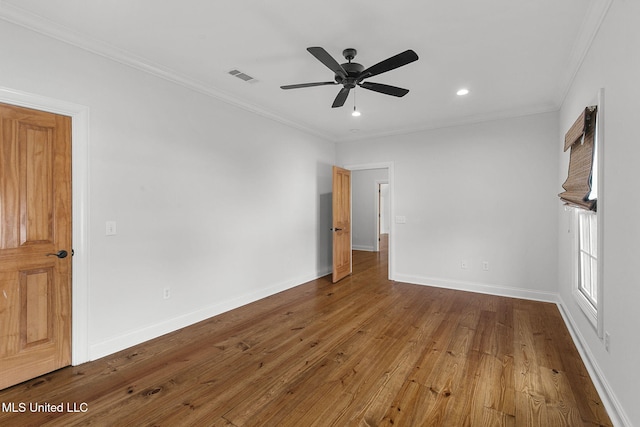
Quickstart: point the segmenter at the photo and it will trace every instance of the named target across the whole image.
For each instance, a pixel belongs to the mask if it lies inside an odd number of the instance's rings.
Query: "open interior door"
[[[0,104],[0,389],[66,366],[71,363],[71,180],[71,118],[29,109]]]
[[[351,226],[351,171],[344,169],[333,165],[333,184],[332,207],[333,217],[332,221],[333,247],[333,270],[332,281],[334,283],[351,274],[352,270]]]

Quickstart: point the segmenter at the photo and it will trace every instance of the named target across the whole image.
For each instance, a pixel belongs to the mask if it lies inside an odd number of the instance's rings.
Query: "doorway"
[[[352,250],[367,252],[377,252],[382,256],[387,256],[388,278],[393,281],[394,271],[394,252],[393,223],[389,220],[392,216],[393,208],[393,163],[374,163],[370,164],[348,165],[344,167],[352,171]],[[383,212],[380,211],[381,193],[381,184],[385,190],[383,202],[387,207]],[[381,251],[381,246],[386,244],[387,251]],[[386,229],[380,228],[387,224]]]
[[[88,235],[89,213],[89,111],[88,107],[62,100],[15,90],[8,88],[0,87],[0,102],[17,106],[39,110],[71,117],[72,161],[72,219],[73,227],[72,231],[73,251],[72,298],[71,309],[72,313],[71,364],[75,366],[90,360],[88,332],[89,324],[89,304],[88,295],[89,273],[88,267],[89,261],[89,248]]]
[[[377,244],[376,251],[379,252],[388,250],[388,241],[390,225],[389,204],[389,186],[388,181],[378,181],[376,184],[378,196],[377,210],[376,214],[378,225],[376,228],[377,232],[376,241]]]

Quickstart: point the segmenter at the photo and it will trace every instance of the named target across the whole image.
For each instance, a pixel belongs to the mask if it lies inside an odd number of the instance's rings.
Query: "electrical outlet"
[[[610,351],[610,334],[609,332],[605,332],[604,339],[605,350],[608,352]]]
[[[482,266],[484,271],[489,271],[489,262],[487,261],[483,261]]]
[[[170,289],[169,287],[165,287],[163,293],[163,298],[165,299],[169,299],[171,295]]]

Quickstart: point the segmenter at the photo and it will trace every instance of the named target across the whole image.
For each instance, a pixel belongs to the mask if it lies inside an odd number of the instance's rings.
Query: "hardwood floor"
[[[387,280],[386,253],[354,252],[354,274],[333,286],[327,276],[91,363],[63,369],[0,392],[0,425],[74,426],[78,425],[159,426],[384,426],[608,426],[612,425],[555,305],[551,304],[391,282]],[[36,404],[63,405],[63,412],[32,412],[30,406]],[[26,413],[8,412],[12,403],[17,412],[23,403]]]

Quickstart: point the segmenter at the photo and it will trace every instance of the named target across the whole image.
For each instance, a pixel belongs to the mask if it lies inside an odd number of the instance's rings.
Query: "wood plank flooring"
[[[551,304],[391,282],[387,280],[386,253],[354,252],[354,274],[333,286],[327,276],[91,363],[63,369],[0,392],[0,426],[83,426],[442,426],[608,426],[612,425],[555,305]],[[63,412],[31,412],[34,404],[63,405]]]

